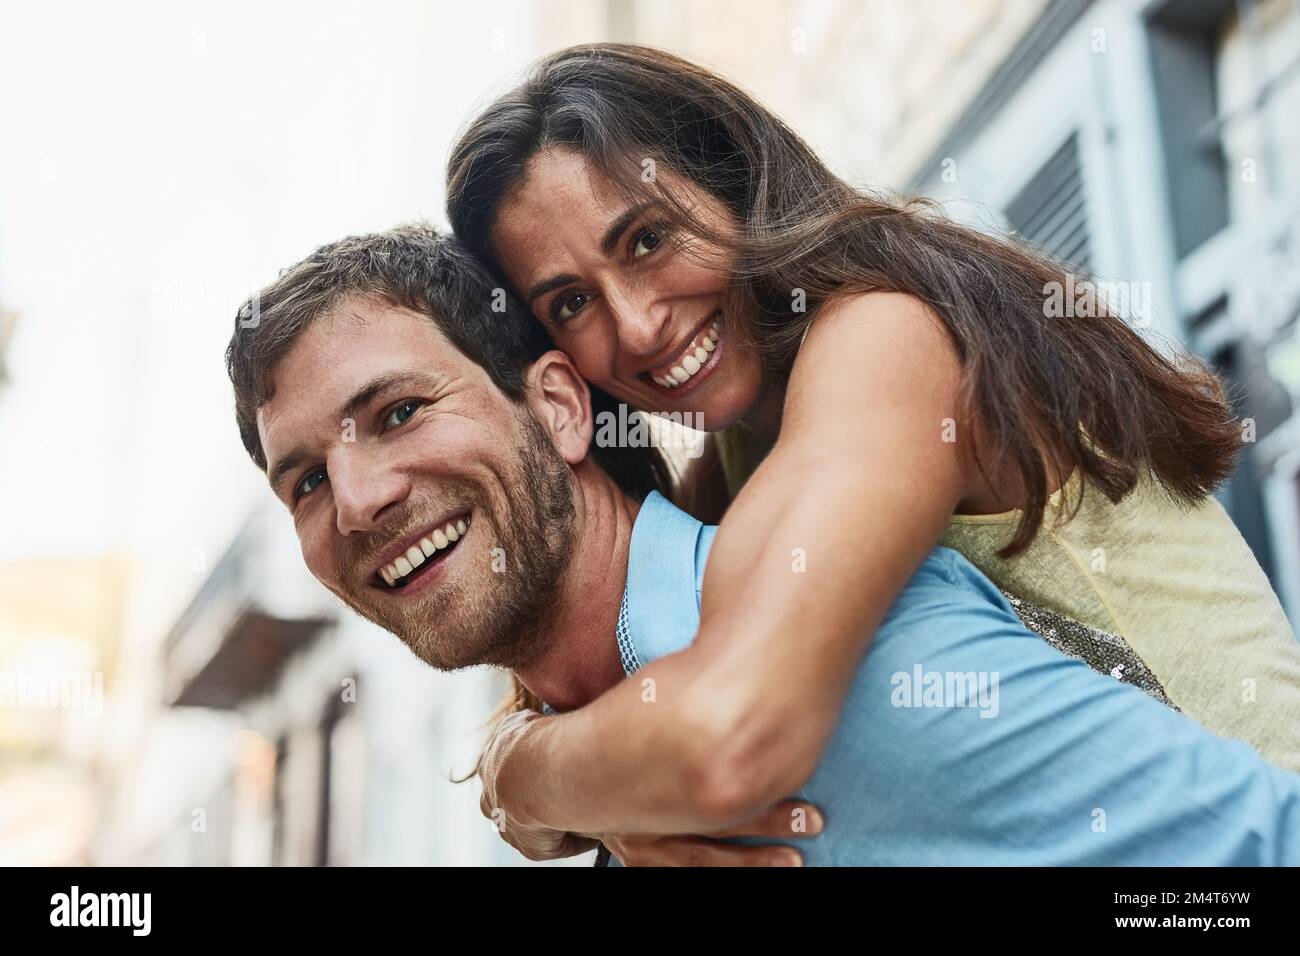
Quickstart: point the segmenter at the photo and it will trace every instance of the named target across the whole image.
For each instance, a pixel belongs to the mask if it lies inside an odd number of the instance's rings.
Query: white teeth
[[[410,547],[406,553],[378,571],[379,575],[388,586],[393,587],[401,579],[423,564],[438,551],[448,547],[464,535],[467,529],[467,524],[463,518],[434,531],[430,537],[421,538],[417,544]]]
[[[698,373],[707,362],[711,353],[716,349],[720,328],[720,321],[715,321],[703,337],[699,338],[693,349],[684,353],[684,357],[663,377],[651,376],[653,381],[665,388],[676,388]]]

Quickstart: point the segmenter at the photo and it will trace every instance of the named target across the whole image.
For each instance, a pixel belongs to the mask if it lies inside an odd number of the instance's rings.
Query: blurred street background
[[[0,2],[0,864],[233,865],[526,864],[479,814],[477,783],[451,783],[472,768],[488,715],[506,686],[491,672],[433,673],[390,636],[350,614],[305,572],[290,520],[240,446],[222,356],[239,302],[320,243],[418,217],[442,222],[444,159],[461,124],[539,55],[578,42],[612,39],[657,45],[715,68],[768,103],[853,183],[932,195],[963,221],[1018,233],[1102,280],[1140,284],[1151,295],[1143,333],[1184,342],[1224,375],[1254,438],[1223,499],[1297,623],[1300,608],[1300,0],[481,0],[471,3],[406,0],[108,4]]]

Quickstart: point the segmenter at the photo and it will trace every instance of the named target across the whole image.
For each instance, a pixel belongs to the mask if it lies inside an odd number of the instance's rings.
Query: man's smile
[[[442,576],[440,571],[446,559],[457,547],[468,531],[471,521],[471,511],[462,511],[445,517],[430,526],[391,545],[380,559],[371,577],[371,585],[388,593],[406,594]]]

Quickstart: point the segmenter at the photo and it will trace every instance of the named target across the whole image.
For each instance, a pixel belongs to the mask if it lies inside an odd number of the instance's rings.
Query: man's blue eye
[[[325,480],[326,474],[324,469],[315,469],[304,476],[295,490],[299,498],[311,492],[316,487]]]
[[[395,407],[386,417],[384,423],[385,429],[396,427],[408,420],[423,403],[416,400],[408,400]]]

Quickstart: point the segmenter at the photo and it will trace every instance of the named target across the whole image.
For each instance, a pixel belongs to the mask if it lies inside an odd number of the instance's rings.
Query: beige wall
[[[713,66],[760,97],[805,136],[838,169],[857,183],[899,187],[908,179],[1046,6],[1046,0],[719,0],[707,3],[666,3],[661,0],[644,0],[635,4],[636,41],[662,47]]]
[[[1047,5],[1045,0],[657,0],[537,0],[528,24],[502,17],[493,28],[497,41],[511,51],[520,37],[533,37],[539,49],[550,52],[580,42],[627,41],[660,47],[711,67],[755,94],[807,138],[834,167],[856,183],[896,187],[904,185]],[[498,88],[513,78],[502,76]]]

